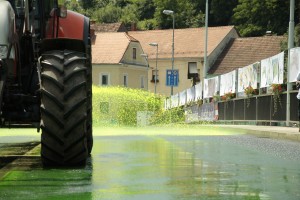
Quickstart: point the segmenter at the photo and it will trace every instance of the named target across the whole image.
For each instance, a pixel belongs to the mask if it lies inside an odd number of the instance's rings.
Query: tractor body
[[[88,18],[78,13],[66,9],[63,5],[58,5],[58,0],[0,0],[0,127],[34,127],[42,130],[41,139],[41,157],[44,165],[55,165],[70,166],[84,164],[92,148],[92,93],[90,23]]]

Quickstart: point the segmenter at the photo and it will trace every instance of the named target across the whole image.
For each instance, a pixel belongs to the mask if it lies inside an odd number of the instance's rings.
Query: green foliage
[[[166,124],[181,123],[185,122],[185,114],[184,116],[185,111],[184,111],[183,107],[178,107],[168,110],[160,110],[160,112],[156,112],[154,116],[151,119],[151,124]]]
[[[93,121],[94,125],[110,125],[114,124],[117,125],[122,125],[133,126],[137,124],[137,111],[149,111],[154,113],[161,112],[163,103],[163,97],[154,94],[143,90],[133,89],[121,87],[99,87],[93,86]]]
[[[294,35],[294,45],[295,47],[299,47],[300,45],[300,24],[298,24],[295,26]],[[284,34],[285,38],[281,43],[280,45],[281,49],[281,51],[284,51],[288,49],[288,30],[286,34]]]
[[[168,110],[164,110],[163,106],[164,96],[156,95],[147,91],[137,89],[133,89],[121,87],[101,87],[93,86],[93,126],[111,126],[115,125],[120,126],[137,126],[137,113],[140,111],[147,111],[151,113],[150,123],[153,125],[156,124],[165,124],[183,123],[185,119],[184,109],[181,107]]]
[[[158,25],[158,27],[165,29],[166,28],[172,28],[173,26],[173,20],[172,16],[167,16],[163,14],[163,10],[170,10],[174,11],[175,21],[175,27],[178,28],[198,27],[203,25],[203,15],[202,13],[198,13],[196,9],[195,4],[189,0],[154,0],[154,4],[156,8],[154,16],[157,21]]]
[[[65,1],[64,5],[67,6],[68,9],[76,12],[83,13],[84,11],[84,10],[79,3],[80,2],[75,1],[77,0],[73,0],[71,1]]]
[[[289,14],[289,1],[283,0],[239,0],[239,4],[237,6],[234,10],[233,21],[242,36],[259,36],[264,35],[266,31],[271,31],[274,33],[281,35],[286,32],[286,28],[288,24]]]
[[[147,20],[139,21],[137,24],[137,28],[140,30],[152,30],[156,28],[157,26],[157,21],[154,19],[151,19]]]
[[[133,22],[137,23],[139,19],[138,15],[139,11],[138,7],[135,5],[132,4],[128,5],[122,9],[121,22],[123,22],[125,24],[131,24]]]
[[[108,5],[95,11],[91,10],[89,11],[91,14],[93,20],[94,18],[97,22],[102,23],[111,23],[118,22],[120,19],[122,15],[122,10],[120,7],[116,7],[112,4],[108,4]]]
[[[231,19],[234,13],[233,10],[238,4],[238,0],[223,1],[217,0],[212,0],[210,6],[210,12],[209,21],[212,21],[212,23],[210,23],[210,25],[219,26],[227,25],[231,23]]]
[[[163,10],[173,10],[175,14],[175,28],[201,27],[204,26],[206,0],[84,0],[78,1],[72,0],[67,2],[71,5],[71,9],[85,14],[99,23],[123,22],[127,26],[134,22],[138,24],[138,28],[141,30],[155,29],[160,28],[165,29],[172,28],[173,24],[172,16],[167,16],[162,13]],[[276,34],[282,35],[286,32],[288,25],[290,1],[286,0],[209,0],[209,16],[208,20],[209,26],[218,26],[235,25],[242,36],[260,36],[265,35],[266,31],[271,31]],[[299,23],[299,10],[300,5],[299,0],[296,1],[295,23]]]

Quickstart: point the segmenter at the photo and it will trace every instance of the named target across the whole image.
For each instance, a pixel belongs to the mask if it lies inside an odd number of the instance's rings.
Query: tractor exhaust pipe
[[[29,4],[29,0],[25,0],[25,18],[24,29],[24,33],[29,32],[30,30],[30,20],[29,11],[30,13],[29,9],[30,11]]]
[[[4,63],[2,59],[0,59],[0,73],[3,68],[4,64]],[[1,75],[1,72],[0,74]],[[1,77],[2,76],[0,76],[0,77]]]

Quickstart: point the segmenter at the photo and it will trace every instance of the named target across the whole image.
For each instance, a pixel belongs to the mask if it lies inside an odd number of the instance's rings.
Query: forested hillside
[[[204,25],[205,7],[206,0],[78,0],[69,0],[67,4],[70,9],[78,11],[87,15],[98,23],[103,23],[122,22],[129,27],[131,23],[136,23],[139,30],[166,29],[172,27],[172,17],[163,14],[162,11],[166,9],[175,11],[175,24],[176,28],[200,27]],[[289,17],[290,0],[209,0],[209,26],[235,25],[242,36],[259,36],[264,35],[266,31],[271,31],[275,34],[282,35],[288,31]],[[296,24],[299,22],[299,4],[300,0],[295,0],[296,4],[295,20]]]

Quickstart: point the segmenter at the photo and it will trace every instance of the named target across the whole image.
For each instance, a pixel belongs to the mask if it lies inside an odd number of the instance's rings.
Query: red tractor
[[[71,166],[84,164],[90,153],[93,145],[92,128],[92,79],[90,23],[88,18],[75,12],[67,10],[63,5],[58,5],[58,0],[0,0],[0,127],[35,127],[42,130],[41,139],[41,158],[44,166]]]

